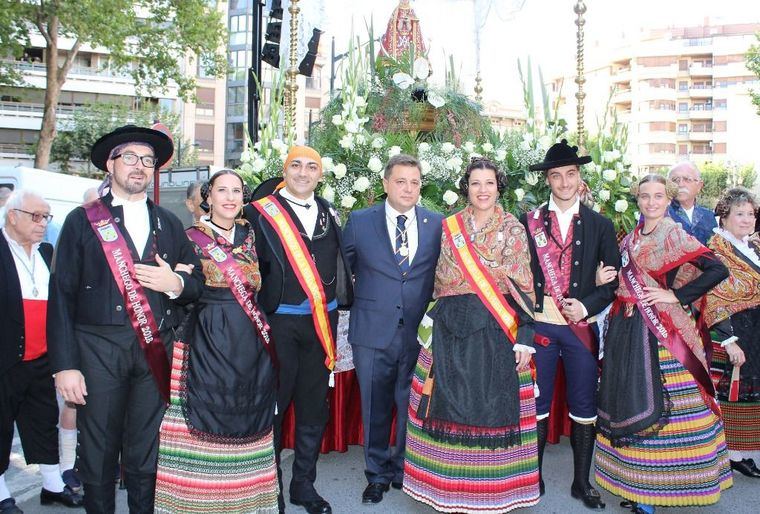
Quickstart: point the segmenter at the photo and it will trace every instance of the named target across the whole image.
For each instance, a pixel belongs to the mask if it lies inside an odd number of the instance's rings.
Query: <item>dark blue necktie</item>
[[[405,224],[407,220],[407,216],[403,215],[398,215],[397,219],[395,240],[394,249],[395,257],[403,273],[406,274],[409,269],[409,251],[408,238],[406,233]]]

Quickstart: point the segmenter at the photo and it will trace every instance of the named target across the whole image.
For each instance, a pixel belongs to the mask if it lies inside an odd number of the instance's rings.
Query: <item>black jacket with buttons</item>
[[[92,228],[83,207],[78,207],[68,214],[61,230],[54,255],[50,284],[47,319],[48,348],[53,372],[79,368],[79,349],[74,337],[74,328],[78,325],[101,326],[131,326],[125,307],[124,299],[113,276],[98,238]],[[181,323],[184,313],[180,307],[200,298],[203,286],[202,268],[179,219],[167,210],[147,200],[151,229],[147,244],[139,257],[123,223],[123,207],[111,207],[112,195],[103,198],[126,241],[134,262],[155,265],[154,255],[158,254],[174,269],[177,263],[194,264],[193,274],[181,273],[185,285],[180,296],[172,301],[166,294],[143,288],[160,331],[177,327]]]
[[[610,220],[590,209],[581,203],[578,218],[574,220],[572,250],[572,263],[568,297],[579,300],[586,308],[590,317],[599,313],[614,300],[618,282],[617,277],[611,282],[599,287],[595,285],[596,271],[599,262],[614,266],[618,271],[621,266],[619,249],[613,224]],[[543,272],[539,264],[534,242],[527,224],[527,214],[523,214],[519,219],[527,230],[531,256],[531,266],[533,274],[536,297],[535,312],[543,312],[544,297],[547,286]],[[547,234],[551,234],[551,217],[547,206],[542,206],[539,211]]]
[[[13,255],[4,235],[0,234],[0,328],[0,373],[4,373],[14,365],[21,361],[25,352],[25,326],[23,302],[20,282]],[[54,248],[48,243],[40,243],[39,251],[46,265],[50,267]]]

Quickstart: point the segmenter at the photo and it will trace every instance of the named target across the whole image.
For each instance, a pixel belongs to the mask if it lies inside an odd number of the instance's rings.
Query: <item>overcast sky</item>
[[[575,0],[491,0],[488,17],[481,31],[481,69],[485,101],[496,100],[507,106],[520,107],[522,94],[517,69],[517,59],[530,56],[534,63],[541,65],[545,78],[572,73],[575,68]],[[701,25],[709,18],[711,23],[760,22],[760,3],[756,0],[590,0],[586,2],[586,60],[592,62],[596,45],[613,45],[625,34],[635,34],[642,28],[661,28],[670,26]],[[412,5],[421,21],[422,32],[429,49],[434,71],[433,82],[443,83],[444,57],[453,54],[468,93],[472,91],[475,68],[474,4],[488,4],[488,0],[412,0]],[[325,0],[327,52],[330,39],[334,35],[339,53],[347,46],[352,24],[356,34],[367,40],[365,20],[373,19],[376,34],[382,33],[398,0]],[[514,9],[522,3],[522,10]]]

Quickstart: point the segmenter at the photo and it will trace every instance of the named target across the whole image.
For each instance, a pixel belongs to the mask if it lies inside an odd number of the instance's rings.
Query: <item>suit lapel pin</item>
[[[427,217],[426,219],[425,217],[423,220],[423,223],[427,223],[428,221]]]

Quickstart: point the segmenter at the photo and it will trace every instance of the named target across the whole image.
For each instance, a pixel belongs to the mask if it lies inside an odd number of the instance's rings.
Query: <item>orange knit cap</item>
[[[321,171],[322,167],[322,162],[320,154],[312,148],[307,146],[292,146],[289,151],[286,159],[284,163],[284,168],[286,171],[292,161],[299,158],[308,158],[316,161],[320,168]]]

